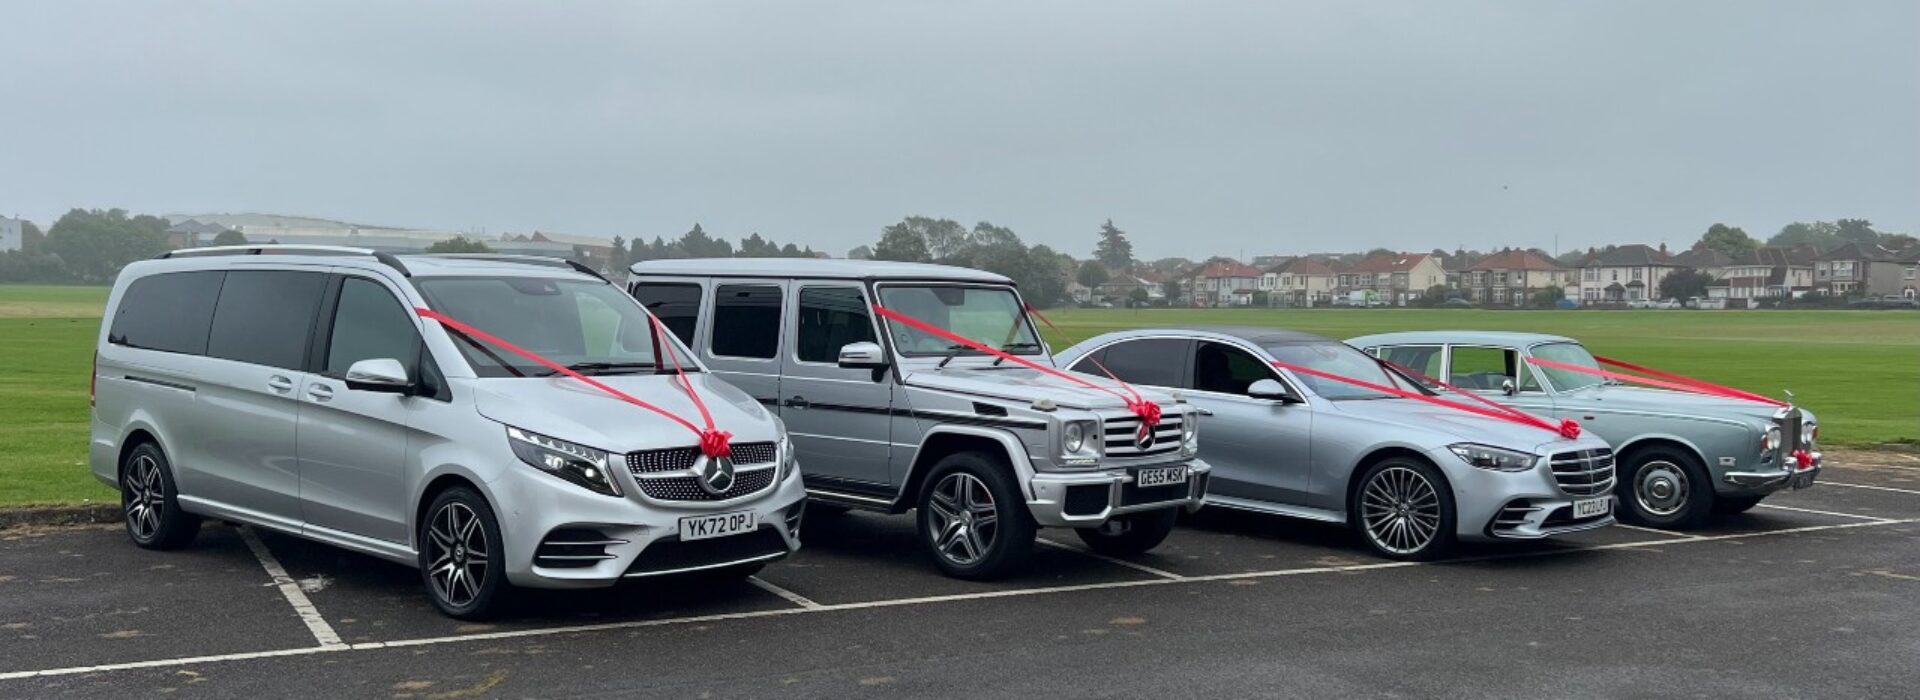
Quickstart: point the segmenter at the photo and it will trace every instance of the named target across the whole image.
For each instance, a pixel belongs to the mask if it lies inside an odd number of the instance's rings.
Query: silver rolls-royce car
[[[1815,442],[1819,426],[1813,413],[1804,409],[1680,391],[1632,387],[1593,374],[1533,364],[1532,358],[1596,369],[1600,365],[1586,348],[1572,338],[1528,333],[1476,331],[1423,331],[1362,336],[1347,341],[1393,363],[1542,416],[1576,420],[1586,430],[1607,440],[1618,453],[1621,478],[1617,488],[1623,518],[1658,527],[1690,528],[1706,524],[1714,514],[1743,513],[1777,490],[1810,486],[1818,474],[1821,460]],[[1799,464],[1795,452],[1806,454],[1807,464]]]
[[[1394,559],[1428,559],[1443,555],[1454,542],[1538,538],[1607,526],[1612,523],[1613,454],[1604,441],[1588,435],[1570,439],[1539,427],[1479,415],[1276,366],[1275,362],[1426,395],[1430,392],[1346,344],[1317,335],[1266,328],[1147,328],[1101,335],[1061,352],[1058,361],[1074,370],[1100,375],[1110,372],[1130,382],[1176,390],[1201,411],[1207,435],[1201,454],[1215,470],[1205,504],[1347,524],[1359,529],[1372,549]]]
[[[849,508],[894,513],[918,510],[919,545],[947,575],[978,580],[1017,572],[1035,541],[1035,527],[1072,527],[1089,547],[1105,554],[1134,554],[1156,547],[1173,529],[1179,510],[1198,508],[1207,483],[1207,465],[1195,458],[1198,438],[1192,408],[1156,391],[1139,392],[1164,411],[1150,431],[1122,397],[1134,397],[1106,379],[1103,392],[1060,376],[1009,278],[986,272],[946,266],[870,261],[769,259],[651,260],[632,265],[631,291],[718,374],[779,413],[790,429],[816,513]]]

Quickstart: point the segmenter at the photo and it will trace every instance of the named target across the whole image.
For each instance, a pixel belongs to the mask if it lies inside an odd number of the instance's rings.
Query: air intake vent
[[[973,408],[976,414],[985,416],[1004,417],[1008,414],[1005,407],[978,402],[973,402]]]

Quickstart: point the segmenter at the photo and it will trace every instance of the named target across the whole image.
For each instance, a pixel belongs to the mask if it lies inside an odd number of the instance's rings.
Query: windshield
[[[1275,345],[1268,348],[1269,353],[1278,361],[1370,383],[1409,389],[1406,383],[1389,374],[1374,357],[1341,343],[1326,342]],[[1294,372],[1295,376],[1317,395],[1332,400],[1396,398],[1391,395],[1331,379]]]
[[[1599,365],[1586,348],[1578,343],[1554,343],[1534,347],[1531,351],[1532,356],[1551,361],[1599,369]],[[1608,381],[1599,376],[1550,367],[1535,365],[1543,373],[1552,387],[1559,391],[1571,391],[1586,388]]]
[[[432,308],[460,322],[507,341],[584,374],[615,374],[655,370],[654,340],[648,317],[635,301],[611,285],[597,281],[523,277],[417,278],[416,286]],[[479,377],[545,376],[555,372],[528,359],[449,329],[449,333]]]
[[[922,286],[888,286],[882,286],[879,292],[883,307],[990,347],[1003,349],[1010,354],[1039,354],[1040,346],[1024,316],[1021,303],[1012,290],[1004,287]],[[981,354],[950,341],[898,323],[891,323],[890,327],[896,351],[905,356],[938,356],[957,351],[962,354]]]

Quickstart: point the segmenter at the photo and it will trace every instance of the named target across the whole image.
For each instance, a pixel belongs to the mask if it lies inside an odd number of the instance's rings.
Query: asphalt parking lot
[[[1070,532],[1046,531],[1031,574],[1007,582],[973,583],[944,578],[910,553],[911,519],[850,515],[809,521],[803,553],[723,590],[660,581],[586,593],[532,593],[505,620],[467,624],[433,613],[410,569],[272,534],[209,524],[193,548],[168,554],[138,550],[117,526],[0,530],[0,696],[327,696],[436,698],[522,696],[795,697],[1009,695],[1231,697],[1315,694],[1445,696],[1910,696],[1920,679],[1920,460],[1889,457],[1887,463],[1832,466],[1814,489],[1780,495],[1709,530],[1683,533],[1616,527],[1549,542],[1470,548],[1454,561],[1410,565],[1376,558],[1340,529],[1263,516],[1203,512],[1154,553],[1121,562],[1083,552]]]

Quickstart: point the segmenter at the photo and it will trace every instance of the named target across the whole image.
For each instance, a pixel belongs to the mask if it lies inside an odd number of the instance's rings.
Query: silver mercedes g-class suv
[[[848,260],[649,260],[632,265],[629,290],[716,373],[780,413],[805,467],[801,473],[816,514],[836,507],[898,514],[917,509],[918,541],[947,575],[982,580],[1016,571],[1033,546],[1036,527],[1072,527],[1092,550],[1116,556],[1143,553],[1166,539],[1180,510],[1198,509],[1206,490],[1208,467],[1199,460],[1195,409],[1176,397],[1140,389],[1141,397],[1163,409],[1158,424],[1144,430],[1124,385],[1105,377],[1058,374],[1011,280],[996,274],[947,266]],[[995,349],[1019,359],[1011,361],[978,348]]]

